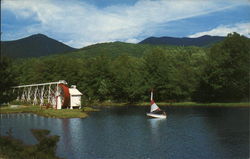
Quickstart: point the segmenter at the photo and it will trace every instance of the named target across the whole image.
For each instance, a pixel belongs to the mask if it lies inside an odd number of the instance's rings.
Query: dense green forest
[[[11,59],[5,57],[1,57],[0,55],[0,104],[8,102],[14,99],[13,95],[11,94],[11,90],[10,88],[15,85],[17,85],[17,82],[16,78],[15,73],[11,72],[13,71],[12,65],[13,66]]]
[[[39,58],[34,58],[18,60],[13,61],[10,68],[14,78],[14,82],[18,84],[25,84],[38,83],[62,80],[66,80],[69,85],[75,84],[84,95],[84,100],[123,102],[134,102],[149,101],[149,91],[154,88],[156,101],[170,101],[168,100],[183,101],[214,102],[249,101],[250,43],[249,39],[236,33],[231,33],[224,40],[208,48],[194,47],[162,46],[158,46],[138,44],[128,44],[119,42],[93,45],[74,52],[61,55],[56,55]]]

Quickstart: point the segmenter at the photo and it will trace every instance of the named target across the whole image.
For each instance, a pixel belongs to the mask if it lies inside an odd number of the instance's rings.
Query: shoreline
[[[7,106],[4,106],[0,107],[0,114],[11,114],[26,113],[30,113],[45,117],[55,118],[59,118],[63,119],[68,118],[85,118],[89,116],[87,113],[89,112],[98,111],[99,111],[98,109],[90,108],[91,107],[86,107],[82,109],[63,109],[59,110],[42,108],[42,110],[40,106],[33,106],[27,105],[29,106],[21,105],[12,105]]]
[[[169,106],[174,107],[250,107],[250,103],[248,102],[229,103],[205,103],[187,102],[178,102],[174,103],[162,102],[157,102],[155,103],[159,106],[165,107]],[[121,103],[103,102],[97,102],[92,104],[92,107],[110,107],[110,106],[114,107],[131,106],[150,106],[150,102],[131,103]]]
[[[146,102],[136,103],[123,103],[101,102],[96,102],[91,104],[91,106],[84,107],[81,109],[65,109],[57,110],[49,108],[49,109],[44,108],[39,106],[27,105],[15,105],[1,106],[0,109],[0,114],[11,114],[26,113],[30,113],[45,117],[64,119],[67,118],[86,118],[89,116],[88,113],[91,112],[99,111],[98,107],[99,108],[117,107],[130,106],[135,106],[139,107],[146,106],[150,107],[150,103]],[[226,107],[236,108],[249,107],[250,109],[250,104],[249,102],[229,103],[206,103],[186,102],[172,103],[162,102],[158,102],[157,105],[163,107],[201,107],[199,108],[206,107],[212,107],[210,108],[221,107],[219,108]]]

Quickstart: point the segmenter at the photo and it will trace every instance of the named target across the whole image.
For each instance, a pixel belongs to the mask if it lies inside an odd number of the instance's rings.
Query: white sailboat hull
[[[157,118],[165,119],[167,116],[168,115],[161,114],[147,113],[146,115],[150,117]]]

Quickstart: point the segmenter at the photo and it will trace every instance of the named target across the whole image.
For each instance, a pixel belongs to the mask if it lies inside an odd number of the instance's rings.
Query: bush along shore
[[[60,137],[56,135],[52,136],[50,134],[49,136],[50,132],[49,130],[41,129],[31,129],[31,132],[38,142],[37,144],[33,145],[28,145],[24,144],[21,140],[13,138],[12,133],[12,129],[9,129],[8,133],[7,131],[7,136],[0,136],[0,158],[7,159],[17,159],[15,158],[22,159],[60,159],[60,158],[56,156],[57,141],[58,142],[60,138]]]
[[[81,109],[66,109],[56,110],[51,108],[47,109],[44,107],[29,105],[8,105],[6,106],[1,106],[0,109],[0,114],[4,114],[19,113],[31,113],[46,117],[59,118],[84,118],[88,117],[88,112],[97,111],[99,110],[89,107],[84,107]]]

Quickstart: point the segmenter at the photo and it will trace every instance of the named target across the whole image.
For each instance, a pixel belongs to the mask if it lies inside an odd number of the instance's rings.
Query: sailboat
[[[154,103],[153,96],[153,91],[151,91],[151,105],[150,112],[145,114],[147,115],[147,116],[155,118],[161,118],[163,119],[167,117],[166,112],[165,112],[159,108],[155,102]]]

